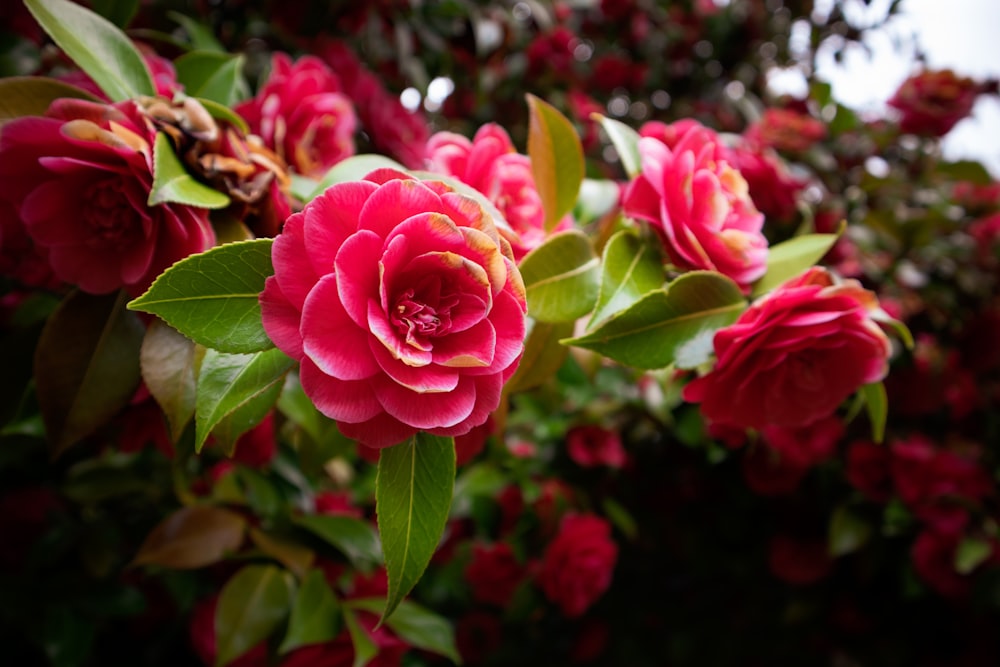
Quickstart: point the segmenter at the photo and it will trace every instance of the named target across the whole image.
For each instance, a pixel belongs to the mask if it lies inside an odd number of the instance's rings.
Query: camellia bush
[[[322,3],[26,0],[4,6],[0,91],[0,268],[3,376],[0,409],[0,638],[12,665],[330,666],[467,665],[988,665],[1000,661],[1000,552],[997,495],[1000,383],[998,272],[1000,186],[980,163],[944,159],[940,140],[998,85],[919,66],[891,99],[889,115],[869,118],[839,104],[813,72],[817,54],[858,48],[860,2],[422,2]],[[769,80],[795,71],[805,84],[801,96],[777,95]]]

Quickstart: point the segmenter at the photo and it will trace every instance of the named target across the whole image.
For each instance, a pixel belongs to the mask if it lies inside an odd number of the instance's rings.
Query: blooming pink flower
[[[526,568],[519,562],[510,545],[503,541],[492,545],[474,544],[472,552],[472,559],[464,571],[464,576],[469,585],[473,598],[478,601],[496,605],[502,608],[508,604],[515,590],[526,574]]]
[[[625,463],[626,454],[620,438],[617,432],[595,424],[575,426],[566,433],[566,445],[569,456],[576,464],[585,467],[607,466],[614,468],[621,468]]]
[[[791,222],[798,212],[798,197],[809,181],[794,177],[786,165],[776,153],[768,149],[756,148],[749,144],[733,148],[731,155],[733,163],[747,182],[749,194],[755,206],[769,221],[780,222]]]
[[[524,286],[507,243],[498,234],[491,218],[474,200],[456,193],[443,183],[419,180],[387,168],[371,173],[363,181],[336,184],[290,217],[271,251],[275,272],[268,280],[261,296],[264,329],[279,348],[300,362],[302,388],[324,414],[338,421],[344,434],[374,448],[397,444],[421,430],[444,436],[462,435],[485,421],[499,403],[503,383],[514,373],[523,348],[525,304]]]
[[[701,403],[701,412],[707,419],[757,429],[772,425],[786,427],[804,426],[833,413],[839,404],[862,385],[881,380],[888,371],[889,340],[872,318],[878,311],[876,297],[852,279],[836,284],[833,276],[822,267],[815,267],[787,282],[749,307],[733,325],[719,330],[713,339],[717,363],[709,373],[690,382],[684,389],[684,400]]]
[[[538,582],[546,597],[558,606],[566,617],[580,617],[610,586],[618,551],[617,546],[610,536],[611,528],[609,523],[596,515],[586,514],[568,514],[563,519],[558,533],[546,549],[538,574]]]
[[[71,99],[53,101],[45,117],[23,117],[5,124],[0,142],[0,198],[13,204],[34,244],[45,248],[55,276],[89,293],[108,293],[123,287],[133,294],[141,293],[167,267],[186,256],[206,250],[216,242],[206,209],[175,204],[147,205],[153,181],[153,145],[156,129],[132,100],[109,105]]]
[[[530,157],[517,153],[506,130],[493,122],[480,127],[472,140],[456,133],[442,131],[432,136],[427,143],[428,165],[431,170],[454,177],[485,195],[498,209],[514,233],[505,235],[511,243],[517,261],[547,237],[544,225],[545,215],[531,168]],[[572,218],[566,217],[556,229],[561,230],[572,226]]]
[[[313,56],[300,57],[294,64],[288,55],[279,52],[272,55],[272,68],[267,80],[254,98],[236,105],[235,110],[246,120],[253,132],[261,136],[267,146],[272,149],[299,173],[312,177],[320,177],[332,166],[355,152],[354,137],[357,121],[352,103],[344,93],[337,77],[323,61]]]
[[[959,76],[950,69],[940,70],[924,70],[906,79],[889,100],[888,104],[900,112],[899,126],[903,132],[934,137],[944,136],[961,120],[970,114],[978,96],[983,90],[983,86],[966,77]]]
[[[649,223],[660,237],[671,261],[681,269],[703,269],[717,271],[731,278],[745,290],[765,272],[768,246],[762,231],[764,217],[755,207],[750,197],[746,181],[727,159],[727,153],[710,130],[692,123],[672,148],[651,136],[639,139],[642,173],[628,185],[623,202],[623,209],[626,215]]]

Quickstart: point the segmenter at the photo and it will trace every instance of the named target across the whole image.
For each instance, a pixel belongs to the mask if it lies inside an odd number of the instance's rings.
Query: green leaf
[[[579,137],[571,122],[554,107],[533,95],[528,94],[529,120],[528,151],[535,183],[545,212],[545,230],[553,230],[566,213],[573,209],[584,175],[583,151]]]
[[[661,257],[657,248],[652,244],[644,242],[629,230],[622,230],[614,235],[608,242],[603,251],[600,290],[596,305],[588,327],[589,328],[639,301],[645,294],[662,287],[666,279]]]
[[[167,203],[177,203],[192,206],[213,209],[224,208],[231,202],[228,196],[198,181],[190,175],[177,156],[171,140],[165,132],[158,132],[156,138],[154,148],[154,182],[147,201],[149,206]]]
[[[840,506],[832,514],[828,530],[828,549],[831,556],[838,557],[852,553],[863,547],[871,537],[873,527],[870,523],[850,510],[847,506]]]
[[[99,101],[95,96],[88,92],[66,83],[46,77],[23,76],[25,77],[9,77],[0,79],[0,123],[23,116],[43,116],[53,100],[61,98],[70,98]]]
[[[224,53],[226,50],[223,45],[219,42],[210,28],[190,17],[182,13],[174,11],[168,11],[167,16],[181,26],[188,37],[192,49],[200,51],[206,51]]]
[[[465,467],[456,478],[450,515],[453,518],[470,516],[475,498],[484,496],[492,497],[509,483],[507,475],[493,464],[489,462],[481,462]]]
[[[363,667],[375,657],[378,652],[378,648],[367,631],[361,626],[353,612],[349,609],[344,609],[343,618],[354,648],[354,659],[351,667]]]
[[[336,515],[304,515],[293,518],[294,522],[317,536],[343,553],[355,568],[366,570],[382,561],[382,550],[377,533],[367,521],[348,516]]]
[[[194,97],[207,99],[229,108],[247,96],[248,90],[243,74],[244,57],[239,54],[230,54],[222,52],[197,50],[186,53],[174,61],[178,81],[184,85],[185,93]]]
[[[591,222],[598,221],[603,217],[612,213],[618,214],[621,189],[620,183],[610,180],[585,178],[581,185],[579,196],[574,209],[573,214],[579,225],[584,226]]]
[[[641,172],[641,159],[638,147],[640,136],[635,130],[621,122],[599,114],[592,114],[593,118],[599,121],[619,156],[624,170],[629,179],[635,179]]]
[[[287,617],[295,592],[294,579],[289,572],[271,565],[247,565],[236,573],[222,589],[215,615],[215,625],[217,652],[215,667],[223,667],[270,636]]]
[[[144,332],[142,324],[135,315],[125,311],[125,292],[96,296],[74,291],[62,302],[49,318],[39,337],[34,359],[34,370],[37,398],[54,457],[107,422],[129,402],[140,382],[139,354]]]
[[[316,559],[316,555],[313,550],[297,541],[286,539],[283,536],[264,531],[255,527],[250,527],[249,534],[252,542],[262,553],[279,562],[300,579],[305,578]],[[279,498],[279,510],[283,516],[287,509],[283,498]],[[223,479],[232,479],[237,475],[223,475]],[[238,471],[244,474],[250,468],[243,468]]]
[[[272,275],[271,250],[272,239],[258,239],[251,241],[225,244],[186,258],[175,264],[157,278],[146,293],[129,303],[129,309],[155,314],[195,342],[223,352],[248,353],[270,349],[273,345],[263,328],[258,297],[268,276]]]
[[[788,280],[800,274],[820,260],[835,243],[840,234],[807,234],[793,238],[773,246],[769,249],[766,273],[753,284],[752,293],[754,297],[764,294]]]
[[[406,173],[406,168],[399,163],[385,156],[377,154],[358,154],[345,159],[330,168],[315,186],[311,194],[305,201],[313,199],[324,191],[331,185],[339,183],[359,180],[372,171],[383,168],[390,168]]]
[[[212,118],[230,123],[240,131],[245,134],[250,134],[250,130],[245,120],[238,114],[226,106],[205,98],[196,98],[198,102],[202,105]]]
[[[444,618],[420,605],[404,599],[399,605],[394,613],[385,623],[391,630],[410,646],[447,657],[455,664],[461,664],[461,659],[456,647],[454,634],[451,624]],[[346,604],[352,608],[381,614],[386,602],[379,598],[352,599]]]
[[[155,85],[142,57],[129,38],[114,24],[88,9],[68,0],[25,0],[25,5],[53,41],[86,73],[94,80],[102,91],[114,102],[135,98],[142,95],[155,95]]]
[[[993,551],[993,545],[987,540],[976,537],[965,537],[957,546],[954,557],[954,565],[956,572],[962,575],[969,575],[990,557]]]
[[[329,585],[322,570],[313,569],[307,575],[299,588],[291,614],[288,630],[278,652],[283,654],[305,645],[325,642],[334,639],[340,631],[340,605]]]
[[[888,401],[885,387],[882,381],[861,386],[860,391],[864,399],[871,425],[872,439],[877,443],[881,443],[884,438],[888,407]]]
[[[387,601],[380,623],[388,618],[421,577],[442,537],[449,512],[456,470],[454,439],[419,432],[407,441],[381,450],[376,480],[376,509],[388,579]]]
[[[572,321],[553,323],[539,322],[530,317],[525,321],[528,330],[525,342],[525,348],[519,365],[515,373],[504,387],[504,392],[510,394],[525,391],[542,385],[559,370],[569,353],[569,349],[559,341],[572,335],[574,326]]]
[[[195,450],[200,451],[210,432],[227,444],[232,445],[240,434],[259,423],[276,402],[287,373],[295,362],[278,349],[248,354],[227,354],[209,348],[203,359],[197,381]]]
[[[193,505],[180,509],[166,517],[148,534],[132,562],[131,566],[154,565],[170,569],[195,569],[218,563],[239,550],[244,540],[247,524],[242,515],[224,508],[207,505]]]
[[[117,26],[123,29],[128,25],[137,12],[139,4],[139,0],[93,0],[92,4],[95,12],[107,19]]]
[[[196,389],[196,348],[193,342],[159,319],[155,319],[150,324],[145,334],[140,352],[140,363],[143,381],[167,418],[173,442],[178,441],[194,414]]]
[[[535,319],[544,322],[563,322],[575,320],[589,312],[596,302],[600,287],[600,264],[589,238],[579,230],[571,230],[552,235],[545,242],[528,253],[521,261],[519,267],[525,284],[529,315]]]
[[[746,307],[746,302],[738,286],[729,278],[713,272],[693,271],[677,278],[665,288],[651,292],[627,309],[618,313],[581,337],[565,340],[565,344],[574,345],[595,351],[618,362],[641,369],[659,369],[675,363],[680,368],[693,368],[707,361],[712,349],[711,340],[717,330],[732,323]]]

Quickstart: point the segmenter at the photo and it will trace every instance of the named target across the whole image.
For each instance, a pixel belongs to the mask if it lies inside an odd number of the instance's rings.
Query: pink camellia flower
[[[960,121],[970,115],[977,97],[985,89],[970,78],[958,76],[953,70],[925,70],[906,79],[889,100],[888,104],[900,112],[899,125],[903,132],[932,137],[943,137]]]
[[[44,117],[23,117],[5,124],[0,142],[0,198],[12,203],[34,244],[45,249],[55,276],[90,293],[108,293],[123,287],[133,294],[141,294],[165,268],[188,255],[204,251],[216,243],[207,210],[173,203],[149,206],[147,202],[153,183],[153,146],[156,129],[133,100],[109,105],[74,99],[55,100]]]
[[[768,244],[762,232],[764,218],[752,202],[745,179],[727,160],[728,154],[711,130],[692,123],[672,148],[658,139],[644,137],[639,140],[642,173],[627,186],[623,201],[623,209],[626,215],[649,223],[659,236],[671,261],[681,270],[701,269],[717,271],[731,278],[745,290],[766,271]]]
[[[511,546],[503,541],[491,545],[473,544],[472,559],[464,571],[464,576],[469,585],[473,598],[478,601],[495,605],[502,608],[507,606],[515,590],[526,574],[526,568],[517,558]]]
[[[515,370],[523,349],[526,307],[524,286],[508,245],[498,233],[491,217],[473,200],[436,181],[420,181],[389,168],[370,173],[363,181],[335,184],[287,220],[271,251],[275,272],[268,280],[261,296],[263,326],[277,346],[300,363],[301,384],[321,412],[338,421],[343,434],[376,448],[397,444],[419,431],[445,436],[459,436],[482,424],[498,406],[502,387]]]
[[[323,61],[314,56],[302,56],[294,64],[288,54],[273,53],[271,73],[256,96],[235,106],[234,110],[245,119],[253,132],[261,136],[265,144],[279,155],[301,175],[319,178],[332,166],[355,152],[354,134],[358,124],[351,101],[345,94],[337,77]]]
[[[511,243],[516,261],[521,259],[527,252],[541,244],[547,234],[544,227],[545,215],[531,168],[530,158],[517,152],[506,130],[493,122],[480,127],[471,141],[462,135],[445,131],[436,133],[427,141],[428,167],[433,171],[454,177],[485,195],[498,209],[515,233],[506,235]],[[556,231],[572,227],[572,219],[568,217],[557,226]]]
[[[879,381],[887,374],[890,341],[872,318],[882,316],[874,295],[852,279],[838,283],[826,269],[815,266],[751,305],[734,324],[719,330],[714,336],[715,366],[709,373],[690,382],[683,390],[685,400],[701,404],[701,412],[707,419],[760,430],[766,426],[802,427],[832,414],[839,404],[862,385]]]
[[[613,468],[621,468],[625,463],[626,453],[618,433],[595,424],[574,426],[566,433],[566,443],[569,456],[576,464],[585,467],[607,466]]]
[[[610,536],[611,528],[609,523],[596,515],[586,514],[568,514],[563,519],[558,533],[546,549],[537,577],[538,582],[546,597],[558,606],[565,616],[572,618],[581,616],[610,586],[618,551],[617,546]]]

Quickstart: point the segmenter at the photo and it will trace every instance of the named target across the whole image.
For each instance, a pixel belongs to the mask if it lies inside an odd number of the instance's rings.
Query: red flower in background
[[[743,135],[750,145],[790,152],[803,152],[827,136],[827,129],[824,123],[804,113],[790,109],[770,108],[764,110],[759,120],[749,126]]]
[[[500,542],[491,545],[475,544],[472,551],[472,558],[464,571],[465,580],[469,583],[473,599],[503,608],[508,604],[514,592],[526,574],[526,568],[517,558],[509,543]]]
[[[702,413],[707,419],[760,430],[766,426],[801,427],[828,416],[861,385],[881,380],[888,371],[889,339],[871,317],[878,310],[875,296],[853,280],[835,283],[833,276],[823,268],[814,267],[751,305],[734,324],[715,333],[714,344],[717,361],[709,373],[690,382],[683,390],[685,400],[701,404]]]
[[[581,425],[570,428],[566,435],[566,445],[569,456],[576,464],[585,467],[607,466],[613,468],[621,468],[625,463],[626,454],[620,438],[617,432],[597,425]]]
[[[299,173],[314,178],[321,177],[329,168],[355,152],[354,137],[357,121],[350,99],[345,95],[338,78],[324,62],[315,56],[303,56],[293,63],[286,53],[274,53],[269,76],[255,97],[235,106],[234,110],[246,119],[252,131]]]
[[[983,91],[983,86],[969,78],[960,76],[950,69],[938,70],[925,70],[906,79],[887,102],[900,113],[899,126],[903,132],[932,137],[943,137],[960,121],[970,114],[977,98]]]
[[[36,246],[44,248],[56,277],[92,294],[108,293],[124,287],[132,294],[141,294],[163,270],[186,256],[206,250],[216,242],[206,209],[170,203],[151,206],[147,204],[153,181],[153,144],[157,129],[132,100],[110,105],[63,98],[52,103],[45,117],[22,117],[5,124],[0,142],[0,197],[15,207],[27,233]]]
[[[610,536],[611,524],[598,516],[587,514],[568,514],[563,518],[558,533],[546,549],[537,576],[538,583],[547,598],[558,606],[564,615],[571,618],[583,615],[609,587],[618,553],[617,546]]]

